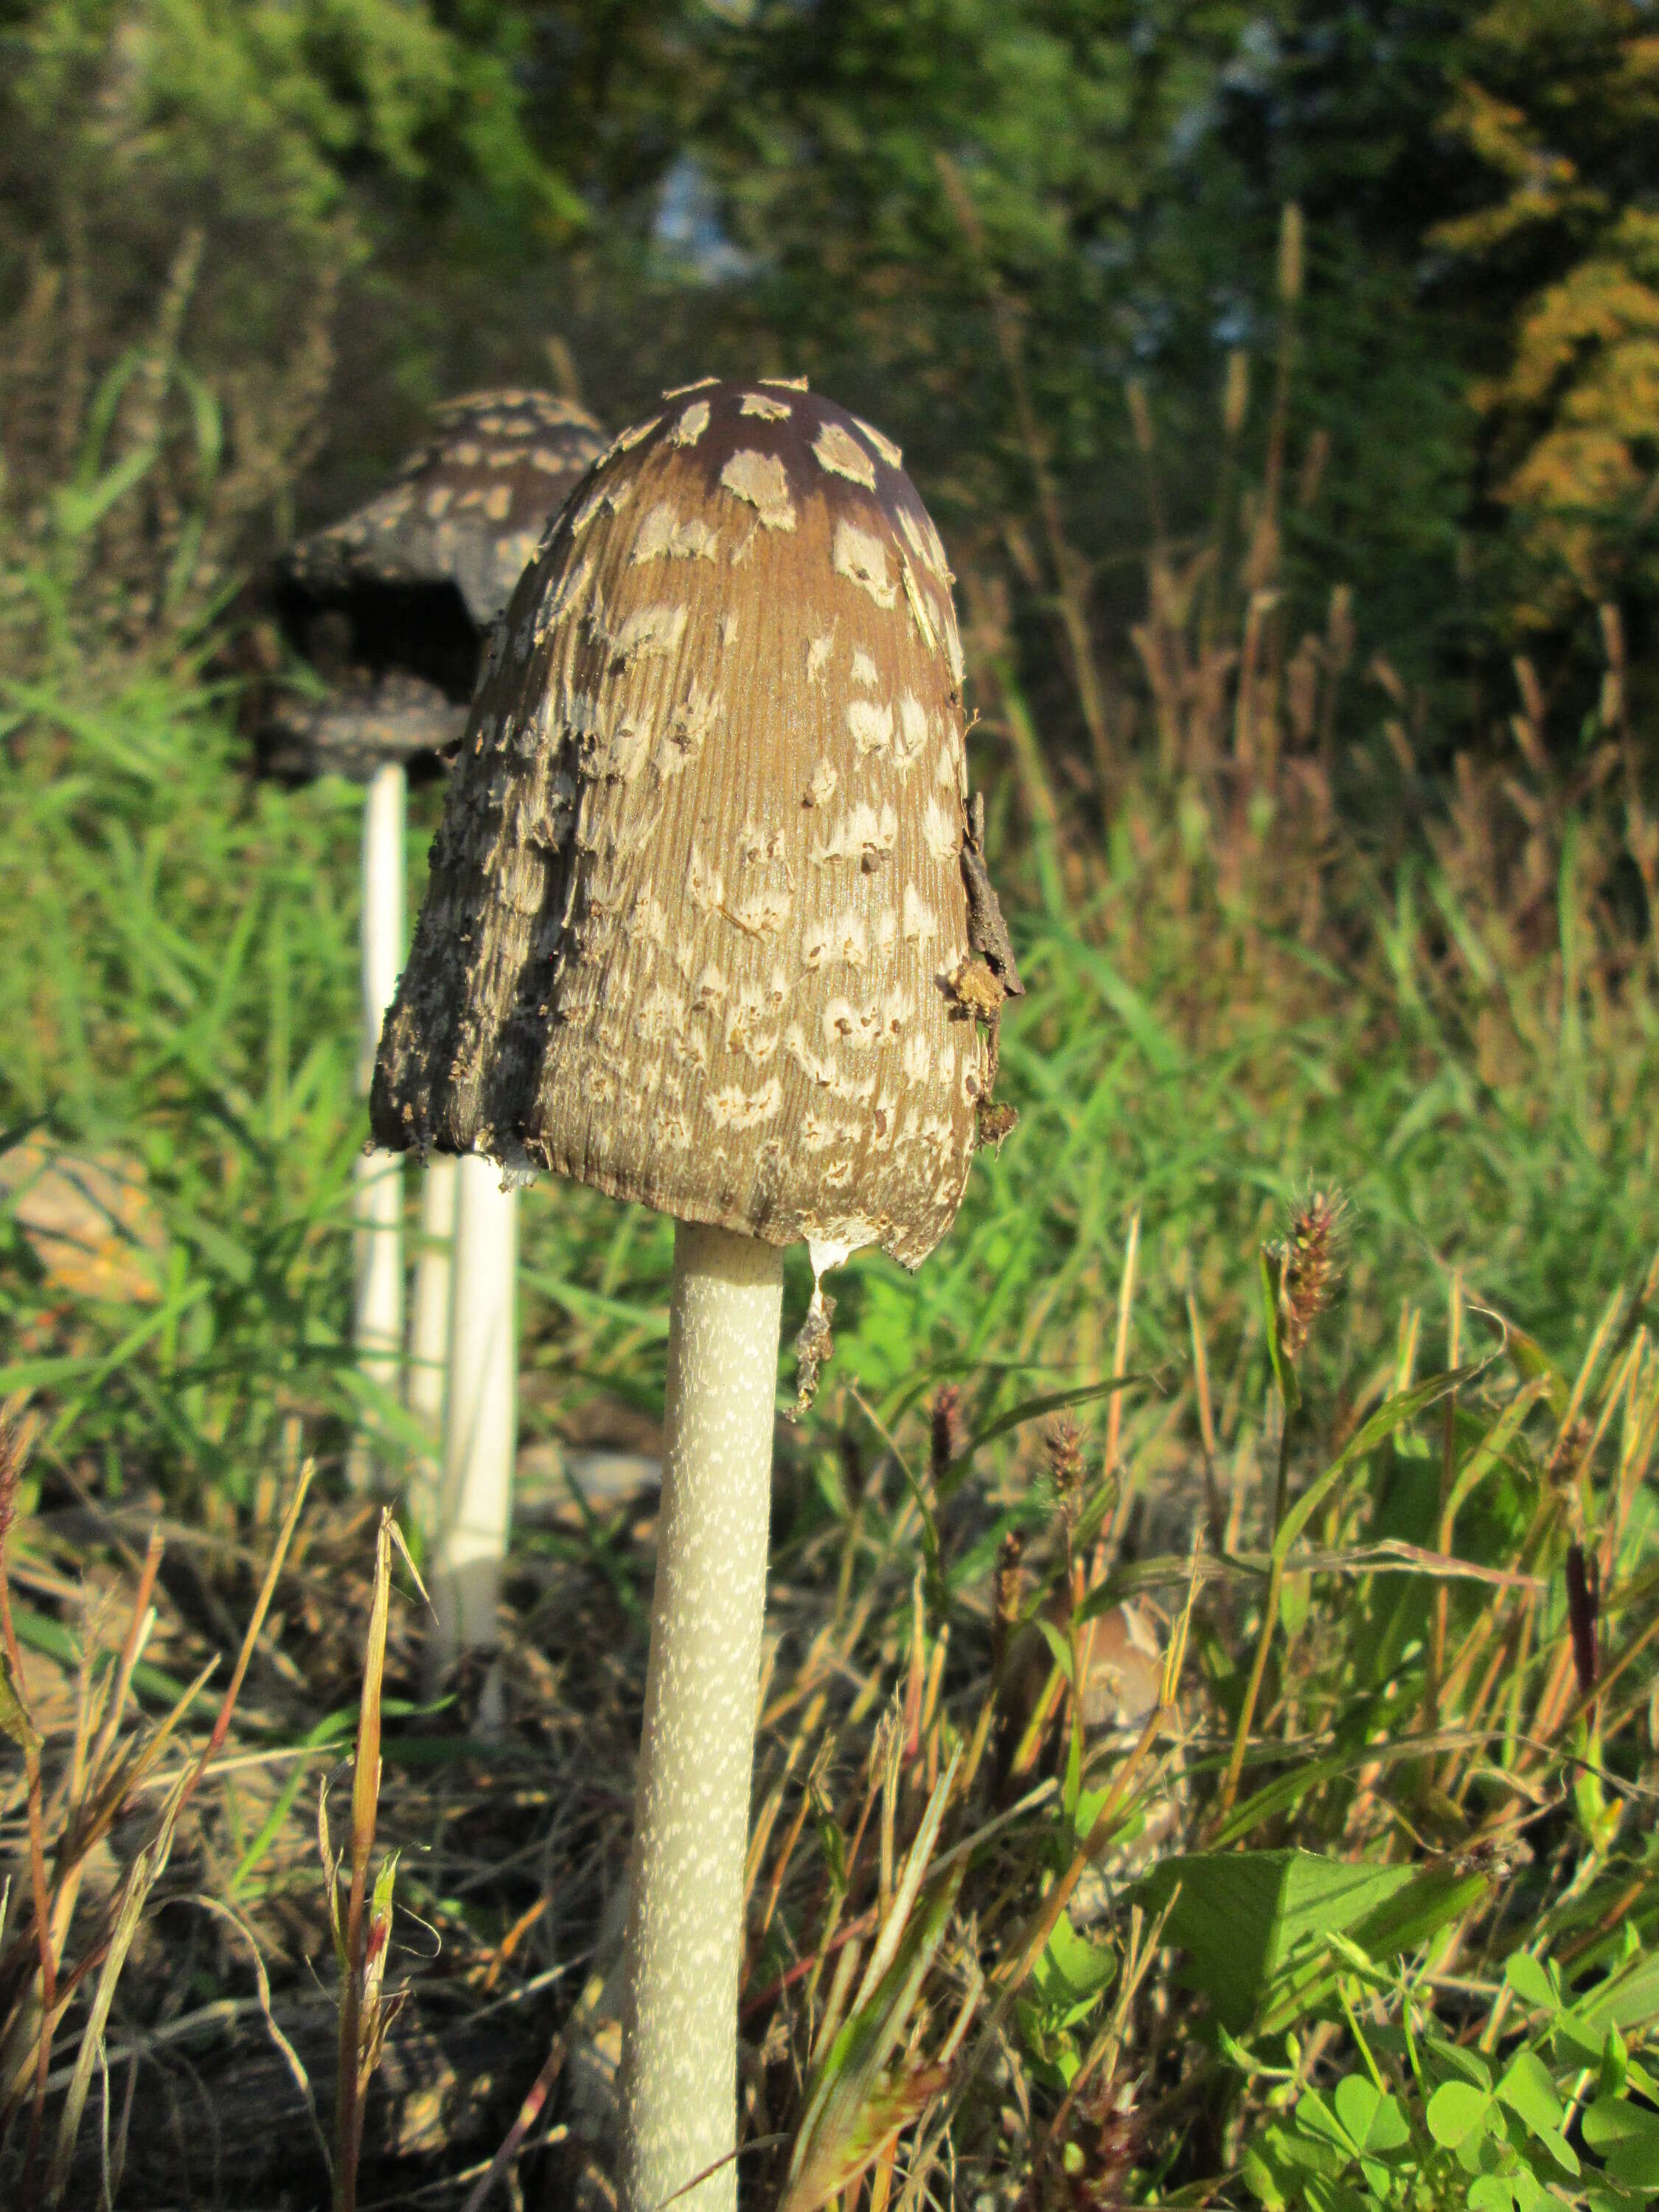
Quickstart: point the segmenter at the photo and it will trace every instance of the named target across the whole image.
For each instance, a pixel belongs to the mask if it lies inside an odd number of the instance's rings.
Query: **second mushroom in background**
[[[281,695],[255,737],[262,770],[293,781],[334,770],[365,782],[363,1090],[404,958],[404,835],[405,773],[441,764],[461,740],[489,635],[555,512],[605,445],[605,433],[586,410],[547,392],[514,389],[480,392],[435,407],[431,437],[404,462],[392,487],[341,521],[301,541],[278,564],[276,606],[288,641],[327,685],[321,696]],[[442,1583],[444,1555],[455,1546],[504,1553],[515,1429],[514,1200],[487,1163],[441,1160],[426,1177],[408,1342],[407,1402],[441,1448],[441,1462],[417,1475],[411,1507]],[[358,1255],[355,1340],[362,1371],[382,1391],[396,1391],[403,1351],[402,1178],[398,1162],[382,1151],[360,1160],[356,1189]],[[434,1657],[441,1666],[469,1637],[450,1606]],[[365,1437],[354,1452],[356,1480],[373,1480],[372,1453]],[[477,1642],[493,1643],[493,1624],[477,1624]]]
[[[805,1242],[817,1273],[871,1244],[916,1267],[949,1228],[962,1195],[993,1063],[992,1024],[1017,975],[995,973],[981,945],[1006,944],[969,823],[960,647],[944,549],[892,443],[866,423],[785,380],[685,386],[618,439],[571,500],[510,605],[452,783],[412,955],[383,1037],[371,1109],[380,1143],[486,1155],[516,1170],[548,1168],[676,1218],[662,1504],[630,1889],[620,2184],[628,2212],[682,2193],[690,2212],[733,2203],[737,1978],[776,1402],[783,1246]],[[996,994],[969,988],[981,967]]]

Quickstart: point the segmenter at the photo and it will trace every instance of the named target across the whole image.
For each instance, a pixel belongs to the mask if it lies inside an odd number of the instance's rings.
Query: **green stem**
[[[1290,1444],[1294,1411],[1288,1404],[1284,1404],[1276,1479],[1273,1528],[1275,1547],[1288,1506],[1288,1490]]]
[[[1216,1817],[1218,1823],[1231,1811],[1237,1792],[1252,1723],[1260,1695],[1278,1618],[1285,1569],[1278,1540],[1288,1504],[1289,1455],[1293,1413],[1282,1399],[1283,1414],[1274,1496],[1273,1545],[1262,1616],[1252,1669],[1237,1721],[1231,1752],[1218,1800]]]

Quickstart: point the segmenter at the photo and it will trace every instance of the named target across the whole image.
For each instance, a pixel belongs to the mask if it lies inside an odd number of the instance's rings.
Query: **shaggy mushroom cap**
[[[392,488],[342,521],[301,541],[278,564],[278,614],[291,644],[331,685],[326,702],[289,696],[276,702],[260,736],[261,764],[268,773],[301,777],[327,768],[362,775],[380,763],[439,752],[460,740],[488,629],[503,609],[554,513],[606,443],[603,428],[580,406],[542,392],[513,391],[473,394],[434,409],[434,434],[402,465]]]
[[[783,1244],[804,1239],[850,1250],[875,1242],[914,1267],[946,1231],[963,1190],[988,1068],[988,1042],[958,987],[974,958],[963,857],[968,823],[960,647],[944,549],[892,443],[855,417],[784,380],[685,386],[617,440],[570,500],[511,601],[456,769],[410,965],[385,1028],[370,1109],[380,1144],[488,1153],[510,1166],[539,1165],[674,1216]]]

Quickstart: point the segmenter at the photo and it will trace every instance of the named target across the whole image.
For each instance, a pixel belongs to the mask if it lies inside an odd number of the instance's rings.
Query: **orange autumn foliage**
[[[1466,81],[1446,121],[1501,180],[1501,198],[1436,230],[1437,246],[1488,270],[1521,267],[1535,279],[1519,296],[1510,364],[1471,393],[1490,435],[1495,495],[1514,513],[1528,568],[1515,614],[1524,626],[1547,626],[1659,574],[1651,528],[1659,501],[1659,215],[1631,202],[1627,176],[1659,125],[1659,40],[1636,0],[1501,0],[1479,20],[1475,41],[1486,81]]]

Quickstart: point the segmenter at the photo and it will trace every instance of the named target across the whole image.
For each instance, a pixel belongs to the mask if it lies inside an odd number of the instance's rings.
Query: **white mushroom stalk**
[[[384,1019],[396,991],[404,952],[404,866],[405,772],[400,763],[379,766],[368,784],[364,809],[362,846],[362,1014],[358,1073],[360,1093],[368,1095]],[[359,1371],[380,1393],[396,1394],[402,1355],[404,1288],[402,1244],[403,1177],[401,1159],[394,1153],[372,1148],[359,1154],[354,1170],[356,1289],[353,1345]],[[369,1437],[360,1431],[349,1460],[349,1475],[356,1488],[373,1487],[378,1472]]]
[[[623,2070],[622,2203],[640,2212],[661,2203],[698,2173],[715,2170],[676,2201],[690,2212],[728,2212],[736,2202],[736,2019],[757,1692],[764,1610],[774,1419],[781,1310],[782,1255],[777,1249],[722,1230],[678,1224],[669,1343],[663,1493],[636,1807],[626,1951],[628,1972]]]
[[[420,1245],[413,1275],[406,1398],[409,1407],[434,1441],[434,1453],[441,1448],[444,1423],[452,1296],[452,1240],[454,1233],[458,1162],[451,1156],[438,1155],[430,1159],[422,1178]],[[416,1493],[417,1518],[426,1525]]]
[[[501,1170],[492,1161],[471,1154],[458,1161],[448,1383],[442,1472],[431,1521],[423,1528],[436,1620],[428,1662],[436,1675],[464,1651],[493,1651],[498,1641],[498,1611],[507,1543],[516,1437],[516,1191],[503,1188]]]

